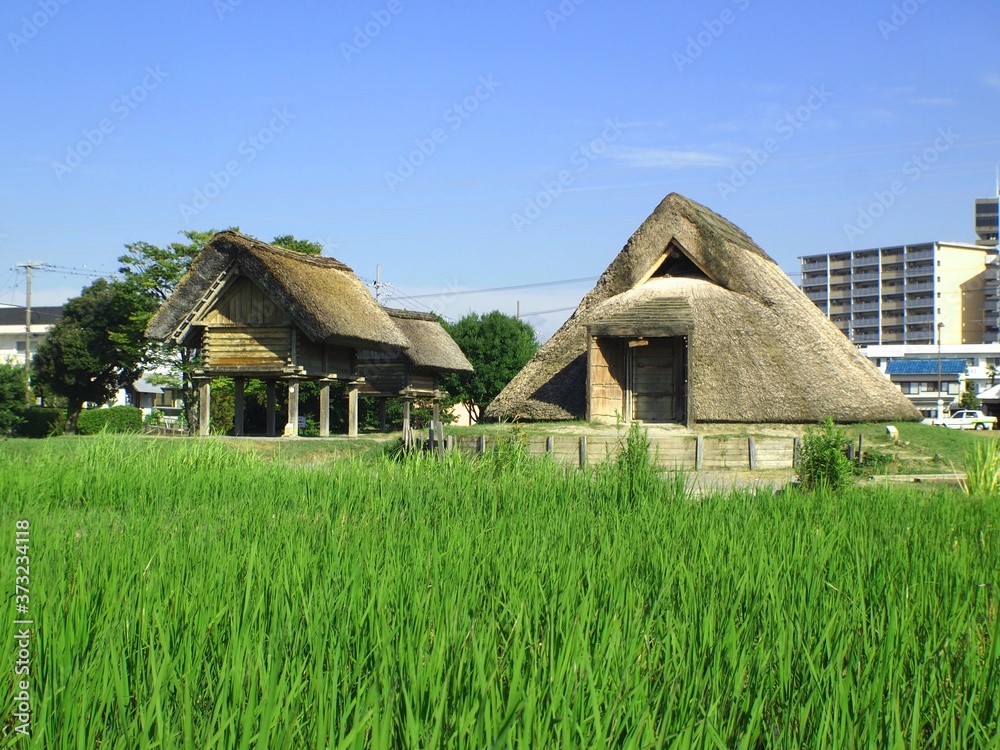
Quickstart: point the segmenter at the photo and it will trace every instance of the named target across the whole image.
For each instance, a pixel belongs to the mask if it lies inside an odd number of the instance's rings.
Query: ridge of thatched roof
[[[219,232],[195,260],[170,297],[147,325],[147,335],[155,339],[184,338],[191,315],[213,290],[220,278],[234,268],[257,284],[286,312],[311,341],[375,349],[396,349],[408,347],[407,339],[372,297],[364,285],[348,266],[333,258],[307,255],[276,247],[234,231]]]
[[[474,369],[458,345],[433,314],[392,308],[383,308],[397,327],[408,340],[409,346],[403,355],[416,367],[432,369],[440,371],[470,372]]]
[[[586,354],[588,325],[648,325],[689,334],[691,404],[694,422],[812,423],[829,416],[840,422],[911,420],[920,417],[910,402],[846,338],[743,231],[709,209],[676,193],[667,196],[639,227],[568,320],[487,408],[487,416],[542,420],[581,419],[586,413]],[[682,276],[653,275],[671,252],[688,266]]]

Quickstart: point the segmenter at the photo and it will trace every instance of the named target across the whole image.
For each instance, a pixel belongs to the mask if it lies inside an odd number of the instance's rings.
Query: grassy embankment
[[[972,500],[953,490],[914,494],[904,489],[860,488],[839,496],[780,493],[713,495],[694,501],[675,483],[611,470],[565,471],[545,461],[529,462],[514,450],[482,460],[341,461],[310,469],[262,459],[244,446],[222,442],[101,439],[6,444],[0,459],[1,526],[9,543],[1,590],[13,591],[14,521],[30,520],[33,740],[18,747],[150,748],[551,747],[990,747],[997,737],[1000,655],[997,603],[1000,563],[1000,498]],[[13,614],[2,647],[4,663],[14,664]],[[13,701],[12,669],[0,681],[5,707]]]

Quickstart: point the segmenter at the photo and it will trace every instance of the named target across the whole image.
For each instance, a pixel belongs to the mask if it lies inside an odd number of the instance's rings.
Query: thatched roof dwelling
[[[652,422],[815,423],[830,415],[837,422],[912,420],[920,418],[912,405],[840,332],[743,231],[710,210],[678,194],[669,194],[633,235],[570,318],[488,407],[487,416],[545,420],[626,418]]]
[[[349,267],[333,258],[310,256],[276,247],[234,231],[225,231],[216,235],[194,262],[171,296],[149,323],[146,334],[157,340],[173,339],[182,343],[193,334],[192,324],[199,310],[213,304],[218,296],[215,292],[237,274],[249,279],[273,301],[312,342],[390,350],[405,348],[408,342]]]

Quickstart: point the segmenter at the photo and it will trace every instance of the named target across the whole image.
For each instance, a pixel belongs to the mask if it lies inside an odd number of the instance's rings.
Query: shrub
[[[853,473],[853,467],[845,452],[847,441],[842,430],[836,428],[831,418],[827,417],[818,433],[808,429],[803,439],[802,448],[796,462],[796,466],[802,487],[807,490],[824,488],[834,491],[842,490],[851,480]]]
[[[77,423],[77,432],[81,435],[92,435],[104,432],[111,433],[134,433],[141,432],[142,426],[142,410],[133,406],[116,406],[109,408],[89,409],[80,413]]]
[[[50,407],[32,407],[21,410],[17,413],[20,420],[14,431],[15,436],[27,438],[42,438],[61,435],[64,429],[66,418],[66,410]]]

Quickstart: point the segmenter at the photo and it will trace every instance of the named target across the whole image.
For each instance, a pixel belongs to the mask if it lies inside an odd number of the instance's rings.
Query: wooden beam
[[[234,378],[234,435],[242,437],[245,433],[244,398],[245,382],[245,378]]]
[[[356,385],[350,385],[348,392],[348,437],[358,437],[358,431],[359,392]]]
[[[210,420],[211,404],[211,381],[206,379],[202,381],[199,387],[199,436],[209,436],[211,424]]]
[[[330,382],[323,379],[320,383],[320,403],[319,428],[321,437],[330,437]]]
[[[274,437],[277,432],[277,427],[274,415],[274,403],[276,399],[276,387],[273,380],[267,380],[267,437]]]

